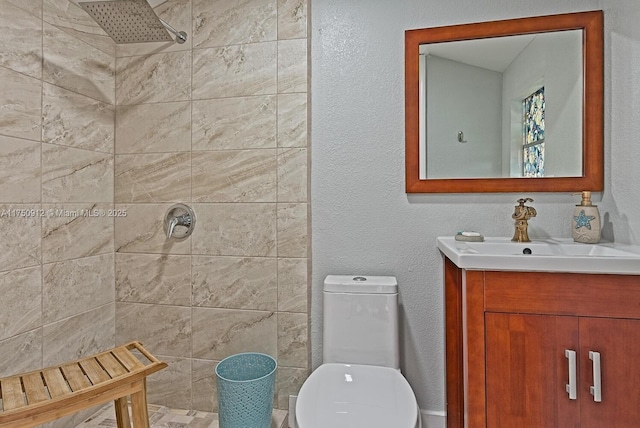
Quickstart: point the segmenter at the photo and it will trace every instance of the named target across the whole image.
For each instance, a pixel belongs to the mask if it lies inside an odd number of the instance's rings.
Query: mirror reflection
[[[604,185],[603,143],[604,139],[604,35],[602,10],[405,30],[405,188],[407,193],[573,192],[584,190],[601,191]],[[473,62],[488,60],[496,56],[501,57],[501,65]],[[476,75],[494,74],[494,78],[477,81]],[[465,52],[470,52],[476,59],[470,60]],[[486,90],[491,87],[497,88],[493,93]],[[492,136],[481,141],[483,135]]]
[[[573,30],[438,43],[420,44],[419,56],[420,179],[461,178],[582,177],[583,173],[583,91],[584,85],[583,30]]]

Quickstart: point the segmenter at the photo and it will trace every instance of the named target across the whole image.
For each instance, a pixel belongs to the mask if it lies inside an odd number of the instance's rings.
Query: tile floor
[[[151,428],[219,428],[218,419],[218,415],[215,413],[187,410],[172,409],[161,406],[149,405],[149,416]],[[82,423],[76,426],[76,428],[93,428],[116,427],[115,413],[112,404],[108,404],[101,409]],[[271,428],[287,428],[287,411],[274,409]]]

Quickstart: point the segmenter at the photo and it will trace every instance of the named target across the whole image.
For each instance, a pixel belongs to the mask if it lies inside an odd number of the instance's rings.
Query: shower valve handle
[[[195,214],[191,208],[183,204],[176,204],[169,209],[165,217],[164,223],[167,239],[184,239],[191,235],[195,226]],[[187,229],[178,231],[177,226],[183,226]]]

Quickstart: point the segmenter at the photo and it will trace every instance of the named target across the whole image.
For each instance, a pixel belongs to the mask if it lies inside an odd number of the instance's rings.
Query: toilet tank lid
[[[397,293],[397,281],[395,277],[391,276],[377,276],[355,275],[329,275],[325,278],[324,285],[324,292],[353,293],[382,294],[393,294]]]

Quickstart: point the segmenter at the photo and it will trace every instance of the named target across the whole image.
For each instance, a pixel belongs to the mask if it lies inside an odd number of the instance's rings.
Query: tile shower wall
[[[276,407],[287,409],[289,394],[296,394],[309,371],[308,354],[307,280],[308,234],[307,149],[307,0],[171,0],[155,9],[159,15],[177,29],[189,33],[186,44],[162,43],[118,45],[116,51],[114,203],[128,215],[115,219],[116,341],[141,340],[150,350],[171,365],[149,379],[149,401],[169,407],[216,411],[214,366],[218,361],[236,352],[265,352],[278,358]],[[194,234],[184,241],[166,240],[162,222],[168,207],[178,202],[192,205],[197,218]]]
[[[107,215],[114,202],[115,45],[81,9],[67,0],[0,0],[0,30],[9,36],[0,40],[0,229],[4,231],[0,244],[0,377],[84,356],[115,345],[115,323],[114,219]],[[63,427],[72,424],[68,419],[49,425]]]
[[[117,46],[74,2],[67,0],[0,0],[0,28],[13,37],[0,40],[0,222],[4,235],[0,247],[0,377],[93,353],[129,339],[141,339],[156,353],[173,364],[150,380],[150,399],[158,404],[215,411],[213,366],[230,353],[250,350],[267,352],[279,358],[277,406],[287,408],[287,395],[295,393],[308,373],[307,267],[308,248],[307,144],[307,3],[302,1],[202,1],[171,0],[157,9],[162,17],[190,34],[187,44],[137,44]],[[160,222],[167,208],[176,202],[192,203],[199,219],[195,235],[185,242],[166,242]],[[128,217],[116,218],[96,213],[107,213],[115,207],[126,211]],[[70,426],[68,419],[54,426]]]

